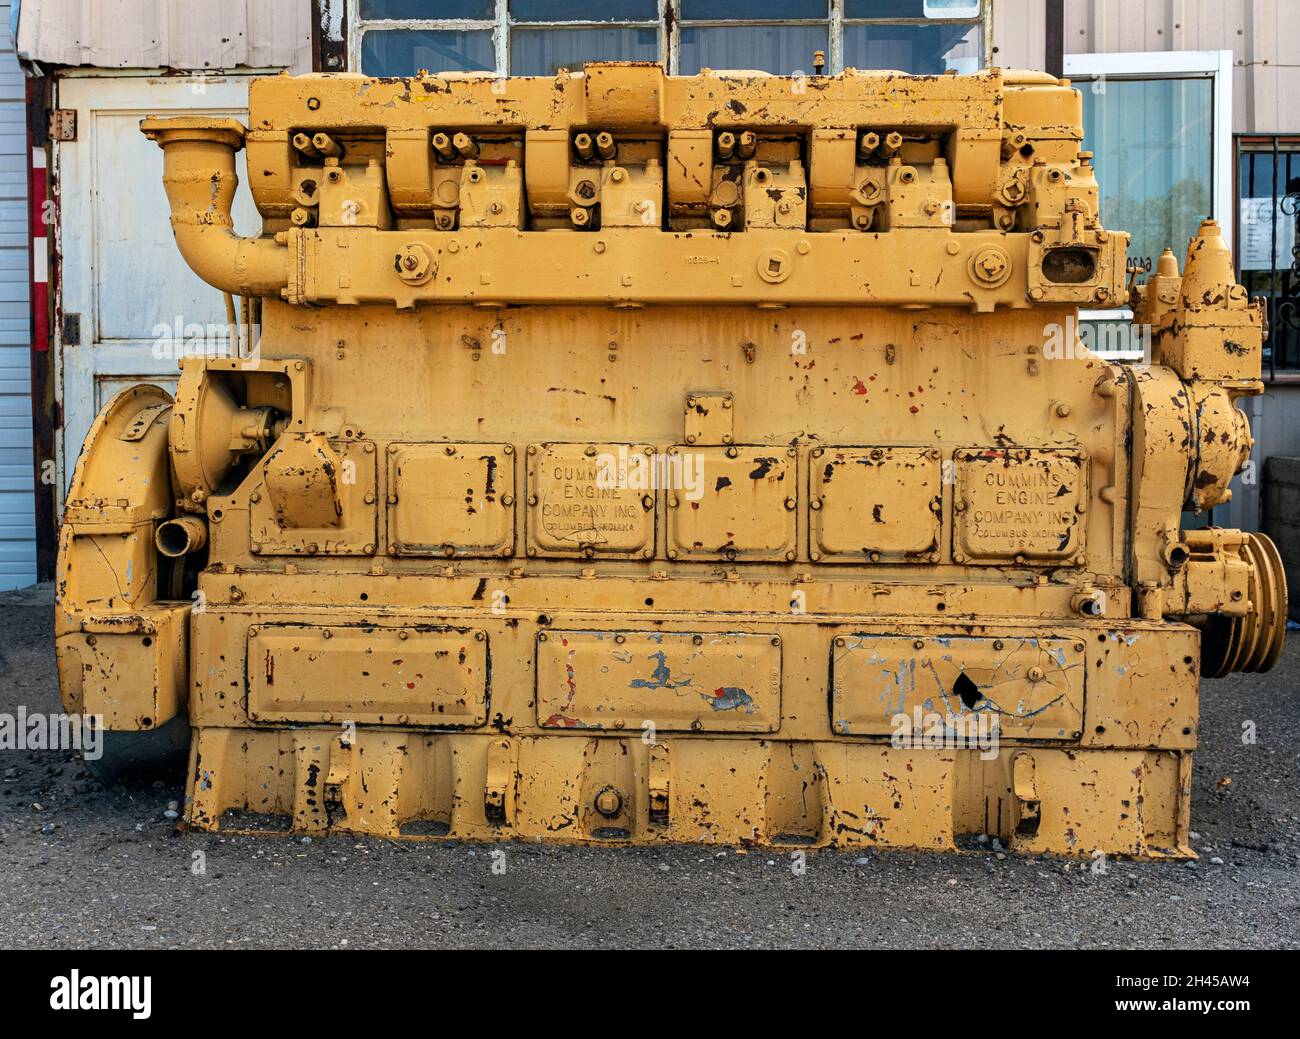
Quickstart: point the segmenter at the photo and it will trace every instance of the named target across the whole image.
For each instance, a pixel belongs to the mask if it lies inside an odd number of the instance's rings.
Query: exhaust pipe
[[[235,295],[279,298],[289,281],[289,257],[287,247],[269,238],[241,237],[235,233],[230,209],[238,183],[234,154],[244,146],[245,129],[237,120],[194,117],[146,118],[141,125],[142,132],[161,147],[164,153],[163,181],[171,209],[171,223],[180,254],[199,277],[221,291]]]

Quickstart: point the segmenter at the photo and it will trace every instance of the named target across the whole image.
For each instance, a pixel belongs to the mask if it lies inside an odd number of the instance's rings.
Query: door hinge
[[[50,117],[49,135],[52,140],[65,142],[76,141],[77,137],[77,113],[75,109],[56,109],[51,112]]]

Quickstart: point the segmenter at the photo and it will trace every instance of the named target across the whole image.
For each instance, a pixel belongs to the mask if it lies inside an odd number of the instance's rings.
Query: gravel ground
[[[993,852],[952,855],[813,853],[798,876],[786,854],[698,849],[586,849],[504,845],[506,872],[494,874],[492,846],[341,838],[224,837],[179,831],[164,813],[184,796],[180,782],[105,789],[69,753],[0,751],[0,945],[6,948],[447,947],[651,947],[1300,948],[1300,713],[1295,702],[1300,646],[1294,638],[1275,672],[1206,683],[1200,751],[1195,758],[1193,820],[1199,864],[1113,862],[1102,876],[1064,860],[999,858]],[[45,587],[0,595],[0,712],[59,710],[51,637],[52,590]],[[1245,746],[1240,735],[1244,721],[1256,723],[1258,741]]]

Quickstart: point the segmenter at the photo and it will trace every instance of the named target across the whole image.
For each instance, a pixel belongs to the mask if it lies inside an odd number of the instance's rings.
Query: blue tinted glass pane
[[[1183,263],[1189,241],[1211,209],[1212,88],[1209,79],[1122,80],[1108,79],[1103,84],[1078,83],[1083,98],[1084,148],[1093,152],[1100,192],[1101,219],[1105,227],[1133,234],[1128,256],[1133,262],[1153,263],[1167,245]]]
[[[658,21],[658,9],[656,0],[601,0],[598,4],[588,0],[509,0],[509,15],[516,22],[556,21],[611,22]]]
[[[788,75],[800,72],[811,75],[814,51],[827,49],[827,30],[825,26],[787,26],[682,27],[680,35],[679,73],[685,75],[695,74],[702,68],[752,70]]]
[[[828,0],[680,0],[681,17],[685,20],[760,19],[782,20],[789,19],[824,19],[829,16]]]
[[[492,71],[496,68],[492,31],[372,30],[365,33],[362,40],[361,70],[368,75],[385,76],[410,76],[422,68],[432,72],[457,71]]]
[[[980,15],[980,0],[845,0],[844,12],[846,17],[854,19],[925,18],[974,18]]]
[[[495,14],[495,0],[361,0],[360,9],[362,19],[415,19],[426,20],[449,19],[471,19],[492,20]]]
[[[951,69],[964,73],[977,71],[982,66],[982,29],[977,25],[846,25],[844,31],[843,60],[845,67],[864,69],[891,69],[916,74],[937,75]]]
[[[561,67],[576,72],[587,61],[622,60],[660,61],[658,29],[593,28],[571,29],[532,29],[514,28],[510,35],[510,70],[512,75],[535,76],[553,76]]]

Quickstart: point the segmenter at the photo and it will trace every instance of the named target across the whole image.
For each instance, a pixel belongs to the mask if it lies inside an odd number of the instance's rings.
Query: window
[[[553,76],[560,68],[579,69],[584,62],[596,60],[624,60],[657,61],[659,56],[658,0],[603,0],[599,3],[583,0],[510,0],[505,6],[509,19],[506,29],[509,42],[509,74],[528,76]]]
[[[1204,217],[1219,219],[1230,248],[1232,244],[1231,167],[1231,51],[1066,54],[1064,71],[1081,93],[1083,101],[1084,149],[1093,152],[1100,193],[1100,215],[1104,227],[1131,233],[1128,261],[1150,270],[1167,245],[1184,265],[1189,241]],[[1080,317],[1102,342],[1106,330],[1132,318],[1130,310],[1087,311]],[[1141,355],[1141,350],[1124,350],[1120,356]]]
[[[1201,221],[1212,212],[1212,87],[1209,78],[1100,80],[1082,86],[1085,149],[1095,152],[1096,175],[1100,186],[1103,225],[1130,232],[1129,258],[1149,270],[1165,247],[1170,246],[1183,264],[1188,240],[1195,235]]]
[[[1264,346],[1265,377],[1273,377],[1280,369],[1294,373],[1300,366],[1300,255],[1297,251],[1297,225],[1300,220],[1300,137],[1254,136],[1237,138],[1236,172],[1238,201],[1236,233],[1238,278],[1252,296],[1261,296],[1267,301],[1270,335]]]
[[[916,74],[942,74],[949,69],[968,74],[984,66],[984,28],[980,20],[981,6],[978,0],[844,0],[842,66],[867,69],[889,68]]]
[[[365,33],[362,49],[362,68],[384,70],[383,75],[394,69],[413,70],[423,69],[433,72],[456,71],[494,71],[496,63],[492,33],[486,30],[468,31],[421,29],[378,30]]]
[[[769,0],[679,0],[677,6],[680,19],[676,29],[676,73],[684,75],[697,74],[702,68],[754,70],[784,75],[812,72],[814,52],[829,50],[829,5],[823,0],[790,0],[784,3],[774,3]]]
[[[828,73],[846,68],[884,68],[924,74],[976,71],[986,63],[988,0],[601,0],[599,4],[586,0],[358,0],[353,6],[350,67],[371,75],[406,76],[420,71],[486,71],[498,74],[550,76],[595,60],[658,61],[674,74],[694,74],[702,68],[755,70],[787,75],[812,72],[815,52],[824,54]]]

